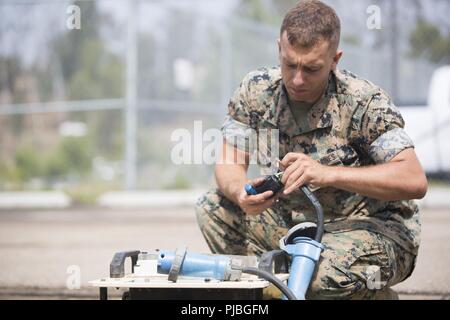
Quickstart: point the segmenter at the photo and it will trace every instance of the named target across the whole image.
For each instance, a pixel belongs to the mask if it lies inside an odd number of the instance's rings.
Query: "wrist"
[[[334,166],[328,166],[327,169],[325,182],[325,186],[329,187],[333,187],[337,185],[339,182],[339,180],[341,172],[341,168]]]
[[[240,196],[241,193],[244,188],[246,182],[245,181],[243,182],[235,182],[231,184],[230,185],[229,189],[232,197],[233,202],[234,202],[237,204],[239,204],[239,200]]]

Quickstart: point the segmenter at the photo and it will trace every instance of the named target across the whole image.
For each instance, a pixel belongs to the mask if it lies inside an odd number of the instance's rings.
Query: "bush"
[[[74,177],[77,179],[87,176],[91,171],[91,165],[93,157],[93,150],[91,140],[87,137],[65,137],[61,139],[56,147],[48,152],[43,152],[35,147],[29,145],[18,148],[12,162],[0,162],[0,179],[2,188],[12,185],[18,188],[22,188],[33,179],[39,178],[51,187],[55,181],[67,180]]]
[[[42,166],[40,162],[41,160],[37,152],[30,147],[27,146],[19,149],[16,153],[15,158],[15,165],[14,174],[18,180],[24,182],[29,180],[42,174]]]
[[[45,168],[44,172],[46,177],[53,179],[53,178],[60,177],[70,174],[74,174],[78,176],[83,176],[90,172],[93,155],[91,144],[89,138],[85,137],[81,138],[77,137],[64,137],[53,152],[49,155],[44,164]]]

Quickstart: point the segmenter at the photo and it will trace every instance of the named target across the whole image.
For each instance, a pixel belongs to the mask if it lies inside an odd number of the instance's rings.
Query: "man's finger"
[[[285,186],[292,173],[295,172],[300,166],[300,161],[295,161],[294,163],[287,168],[284,172],[282,177],[281,181]]]
[[[263,212],[269,208],[275,203],[276,199],[276,197],[272,197],[259,204],[253,206],[256,207],[255,210],[262,213]]]
[[[302,176],[304,172],[304,167],[303,169],[300,165],[295,171],[290,174],[285,184],[285,189],[287,189],[292,185]]]
[[[285,157],[279,162],[284,166],[282,167],[287,168],[290,164],[298,159],[303,157],[304,154],[300,153],[295,153],[291,152],[285,155]]]
[[[262,184],[265,179],[265,177],[260,177],[255,179],[254,178],[251,182],[251,185],[254,187],[256,187]]]
[[[305,180],[303,175],[302,175],[290,186],[283,191],[283,194],[286,195],[287,195],[298,189],[303,185],[305,184]]]
[[[283,165],[280,161],[279,163],[279,167],[281,171],[286,171],[286,169],[295,161],[291,161],[287,166]]]
[[[256,195],[248,196],[247,200],[249,204],[254,205],[263,203],[272,196],[273,196],[273,191],[270,190],[263,193]]]

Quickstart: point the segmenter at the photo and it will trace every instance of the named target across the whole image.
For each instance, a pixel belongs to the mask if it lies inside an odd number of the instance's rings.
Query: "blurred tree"
[[[79,99],[112,98],[120,98],[123,94],[123,66],[119,58],[112,54],[108,53],[102,41],[97,39],[92,39],[85,42],[82,47],[78,50],[80,66],[72,75],[69,81],[69,98],[74,100]]]
[[[99,29],[102,17],[97,9],[97,5],[95,1],[75,1],[73,4],[80,7],[81,24],[81,28],[72,30],[63,34],[56,38],[51,46],[58,55],[61,62],[62,70],[65,80],[71,79],[72,75],[82,66],[82,57],[80,54],[85,43],[91,40],[99,38]]]
[[[289,0],[285,0],[276,2],[269,0],[245,0],[240,2],[235,11],[238,15],[243,17],[248,18],[254,21],[260,22],[271,25],[278,25],[281,15],[279,9],[285,7],[290,4],[295,3],[295,1]]]
[[[415,58],[423,57],[435,64],[450,64],[450,33],[444,34],[440,31],[438,27],[420,18],[417,23],[416,28],[412,31],[410,35],[411,55]]]
[[[12,56],[0,56],[0,103],[21,103],[58,100],[106,99],[124,97],[124,65],[121,57],[112,52],[102,34],[102,27],[113,28],[115,21],[98,9],[96,1],[75,1],[81,10],[81,29],[48,32],[48,50],[44,50],[40,58],[24,64],[23,51],[18,51]],[[92,158],[97,154],[101,154],[106,158],[118,159],[122,156],[123,144],[122,134],[123,120],[121,111],[76,112],[65,114],[49,114],[44,117],[32,115],[17,115],[0,118],[0,137],[2,137],[0,160],[0,175],[20,184],[35,176],[47,176],[64,180],[71,174],[84,175],[90,171]],[[54,133],[60,122],[66,119],[87,122],[89,129],[89,138],[62,138]],[[36,20],[27,16],[29,7],[24,6],[24,12],[9,8],[9,15],[24,16],[24,24],[31,28]],[[22,24],[8,20],[11,28],[0,30],[0,37],[8,32],[22,37]],[[36,4],[31,11],[41,13],[49,7]],[[37,145],[45,145],[46,153],[39,153]],[[31,30],[27,29],[26,37],[32,35]],[[15,137],[10,136],[15,132]]]
[[[81,28],[77,29],[71,30],[56,37],[51,45],[54,49],[55,54],[60,62],[63,75],[65,81],[68,85],[68,95],[70,99],[116,98],[123,96],[124,92],[123,87],[123,81],[124,67],[120,58],[109,51],[104,41],[100,35],[101,28],[104,21],[112,22],[109,16],[99,12],[95,1],[77,1],[73,2],[80,7],[81,15]]]
[[[101,35],[100,31],[104,22],[108,23],[108,27],[112,27],[113,21],[111,17],[99,12],[95,1],[77,1],[73,3],[80,7],[81,15],[81,29],[70,30],[56,38],[53,43],[54,51],[58,61],[60,61],[68,98],[72,100],[93,99],[107,99],[124,97],[124,72],[125,68],[122,58],[110,51]],[[94,117],[89,113],[84,112],[71,114],[70,118],[75,120],[88,122],[94,133],[92,137],[95,141],[96,149],[107,157],[117,157],[121,152],[124,143],[116,137],[121,131],[123,120],[119,113],[106,111]]]
[[[23,95],[21,94],[23,93],[17,92],[19,88],[17,88],[16,83],[18,78],[23,71],[18,56],[0,56],[0,92],[1,98],[0,102],[5,103],[11,102],[14,103],[15,97]]]
[[[32,178],[40,176],[42,172],[41,169],[41,160],[35,151],[32,147],[26,146],[28,147],[23,147],[18,150],[15,156],[15,166],[17,171],[17,175],[20,181],[27,181]]]
[[[93,156],[92,140],[88,137],[66,137],[61,139],[56,149],[51,153],[48,156],[45,160],[42,170],[43,175],[52,180],[56,178],[61,178],[68,174],[73,174],[78,176],[82,176],[88,174],[91,168],[91,160]]]

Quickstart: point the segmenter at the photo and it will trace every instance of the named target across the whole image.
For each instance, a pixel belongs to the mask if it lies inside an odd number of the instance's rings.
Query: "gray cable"
[[[256,275],[270,282],[276,286],[289,300],[297,300],[297,298],[293,292],[279,279],[274,275],[271,273],[257,268],[251,267],[247,267],[242,269],[242,272],[254,275]]]

